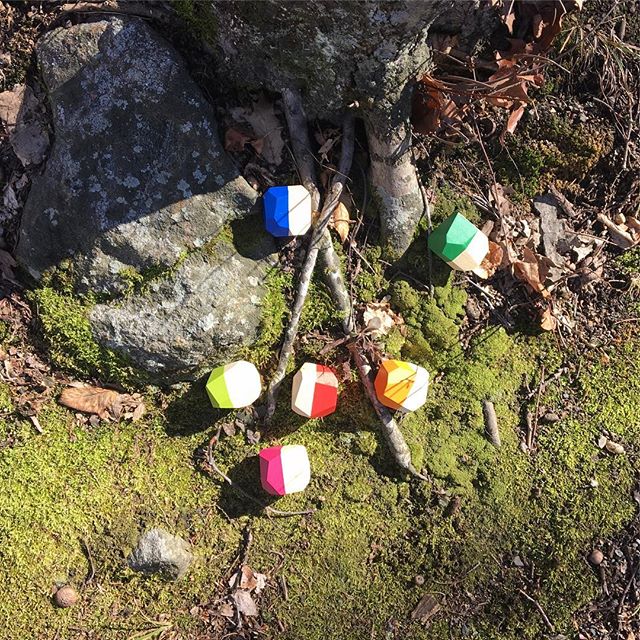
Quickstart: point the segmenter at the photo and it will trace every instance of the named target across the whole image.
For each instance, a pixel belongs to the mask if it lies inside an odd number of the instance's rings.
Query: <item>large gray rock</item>
[[[100,342],[110,348],[124,353],[137,365],[150,372],[154,378],[165,381],[195,376],[209,363],[231,358],[239,346],[255,339],[261,316],[261,303],[265,294],[264,279],[272,263],[273,242],[264,232],[253,230],[253,226],[262,227],[261,221],[249,220],[235,226],[244,226],[241,254],[227,237],[205,252],[194,253],[178,266],[172,277],[152,284],[148,293],[130,297],[120,305],[104,304],[95,306],[90,315],[93,331]],[[253,238],[247,238],[251,230]]]
[[[43,37],[36,50],[51,105],[56,138],[43,175],[35,178],[23,215],[16,257],[37,280],[47,270],[69,260],[78,291],[110,294],[111,303],[96,306],[89,317],[96,338],[103,344],[123,354],[163,383],[195,376],[206,367],[233,356],[239,347],[254,341],[260,318],[260,305],[265,294],[264,279],[273,261],[274,241],[262,232],[262,223],[254,214],[257,194],[240,175],[220,144],[213,111],[201,94],[176,51],[142,21],[114,18],[55,30]],[[132,280],[145,281],[144,294],[118,299],[130,286]],[[248,227],[240,239],[235,232],[238,224]]]
[[[189,76],[186,66],[175,50],[142,21],[114,18],[52,31],[43,37],[37,48],[38,61],[51,103],[55,140],[43,175],[35,178],[23,215],[16,257],[36,278],[65,258],[72,258],[80,289],[117,294],[123,287],[119,273],[124,269],[146,270],[172,266],[184,253],[202,246],[228,221],[250,213],[257,197],[226,155],[218,138],[213,110]]]
[[[174,579],[179,579],[185,574],[193,560],[193,556],[189,543],[179,537],[175,536],[160,528],[154,528],[144,533],[138,542],[136,547],[128,558],[128,565],[133,570],[149,574],[162,573]]]

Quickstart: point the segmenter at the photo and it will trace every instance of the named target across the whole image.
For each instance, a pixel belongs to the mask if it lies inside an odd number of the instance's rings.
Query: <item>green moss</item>
[[[476,225],[481,222],[481,218],[477,209],[469,197],[454,190],[449,184],[445,183],[436,191],[431,223],[435,226],[454,213],[460,213],[471,222]]]
[[[0,383],[0,414],[4,414],[9,413],[13,411],[13,403],[11,397],[10,387],[4,383]]]
[[[354,294],[357,299],[363,302],[370,302],[378,300],[382,291],[386,288],[387,282],[384,275],[384,268],[381,262],[382,254],[382,249],[377,246],[369,246],[364,249],[363,254],[364,258],[361,270],[354,279]]]
[[[199,38],[209,44],[214,44],[218,28],[216,19],[211,9],[206,2],[199,2],[195,0],[172,0],[172,4],[178,15],[185,23],[187,27]]]
[[[47,355],[53,364],[76,374],[86,376],[96,376],[105,381],[118,381],[124,384],[139,384],[142,380],[142,374],[136,372],[123,357],[101,346],[96,342],[92,334],[88,318],[90,302],[83,302],[74,296],[58,293],[47,286],[28,292],[28,298],[36,312],[43,339],[47,348]]]
[[[632,277],[636,276],[640,274],[640,248],[637,247],[630,250],[626,251],[616,259],[617,264],[620,266],[624,273]]]
[[[4,344],[10,337],[11,333],[10,325],[5,321],[0,320],[0,344]]]
[[[573,123],[554,114],[546,113],[540,121],[528,120],[520,129],[517,136],[509,136],[506,142],[508,154],[497,155],[496,164],[499,181],[511,185],[520,196],[532,197],[539,193],[552,181],[579,182],[593,169],[600,159],[611,151],[613,144],[613,132],[607,124],[599,121],[582,123]]]
[[[249,347],[243,350],[242,357],[249,359],[260,368],[264,368],[273,357],[275,345],[284,330],[288,309],[285,292],[291,283],[291,278],[279,269],[273,269],[267,276],[265,283],[267,291],[262,303],[261,320],[258,339]]]

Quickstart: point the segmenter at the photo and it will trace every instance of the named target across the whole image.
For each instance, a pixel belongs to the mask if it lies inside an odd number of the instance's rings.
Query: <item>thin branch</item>
[[[354,148],[354,120],[352,114],[346,114],[343,126],[342,146],[340,165],[331,182],[331,188],[312,231],[309,247],[300,275],[296,297],[280,354],[278,365],[268,389],[265,422],[269,422],[273,416],[278,393],[286,372],[287,367],[293,348],[304,303],[307,297],[323,236],[333,213],[338,203],[351,167]],[[307,126],[300,95],[292,90],[285,90],[283,94],[287,121],[290,128],[293,149],[298,162],[301,176],[305,185],[312,194],[312,199],[316,198],[317,188],[313,182],[314,172],[312,165],[313,160],[308,142]]]
[[[541,605],[534,598],[529,595],[522,589],[518,589],[518,592],[536,607],[540,614],[545,624],[551,633],[555,633],[555,628],[549,619],[547,615]]]
[[[428,482],[430,480],[418,471],[411,462],[411,452],[397,424],[390,411],[380,403],[377,397],[371,375],[371,366],[362,352],[361,345],[354,342],[347,346],[353,357],[360,374],[361,380],[365,389],[382,425],[382,431],[388,446],[396,462],[414,476]]]

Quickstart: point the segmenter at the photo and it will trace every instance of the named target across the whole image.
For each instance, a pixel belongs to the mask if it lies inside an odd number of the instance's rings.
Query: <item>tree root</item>
[[[389,259],[399,258],[407,249],[413,238],[416,227],[424,210],[423,200],[411,149],[410,101],[407,96],[401,96],[394,105],[381,105],[371,112],[365,121],[370,157],[370,181],[380,212],[381,233]]]

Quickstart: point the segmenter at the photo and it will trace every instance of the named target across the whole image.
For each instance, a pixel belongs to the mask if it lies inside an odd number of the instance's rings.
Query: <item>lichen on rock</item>
[[[164,381],[196,375],[202,368],[228,356],[255,339],[265,292],[264,280],[272,262],[273,242],[262,233],[245,234],[243,239],[226,246],[216,261],[205,250],[227,226],[248,218],[254,228],[263,226],[254,216],[258,194],[244,180],[220,144],[214,111],[189,75],[185,64],[174,48],[141,20],[114,17],[48,32],[37,45],[38,62],[51,104],[55,139],[43,176],[36,176],[24,210],[17,249],[18,262],[41,284],[51,272],[64,268],[72,283],[65,295],[84,295],[83,302],[102,301],[87,317],[99,349],[110,349]]]

